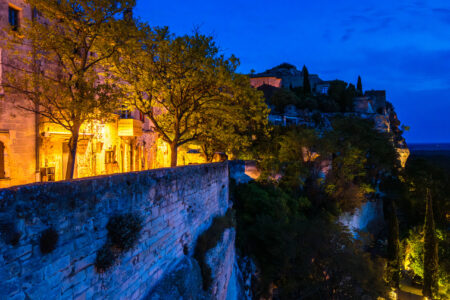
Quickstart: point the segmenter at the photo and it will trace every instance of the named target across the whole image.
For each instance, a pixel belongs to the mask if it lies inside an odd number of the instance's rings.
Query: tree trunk
[[[69,155],[67,164],[67,168],[65,178],[67,180],[73,179],[74,175],[75,166],[76,160],[76,155],[78,143],[79,135],[79,130],[80,126],[76,126],[73,131],[71,137],[69,141]]]
[[[207,163],[212,163],[214,156],[214,154],[211,154],[211,151],[208,151],[211,149],[208,149],[208,145],[205,143],[201,145],[202,150],[205,157],[205,159]]]
[[[177,150],[178,146],[176,142],[175,142],[171,144],[170,143],[171,155],[171,167],[176,167],[177,165]]]

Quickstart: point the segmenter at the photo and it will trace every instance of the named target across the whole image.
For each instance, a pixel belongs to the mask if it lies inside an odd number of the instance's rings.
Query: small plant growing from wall
[[[107,224],[108,236],[108,241],[101,249],[97,251],[97,255],[95,265],[98,273],[103,273],[113,266],[120,255],[121,254],[133,248],[136,244],[138,242],[143,225],[143,220],[139,215],[131,213],[119,215],[111,217]]]
[[[122,251],[127,251],[134,247],[138,240],[140,236],[140,232],[142,228],[142,220],[140,216],[130,213],[125,214],[112,217],[107,224],[108,236],[113,246],[117,248]]]
[[[235,221],[233,212],[230,208],[224,216],[219,216],[214,218],[210,227],[203,233],[198,237],[196,244],[195,250],[194,257],[198,262],[200,266],[203,282],[203,288],[206,292],[210,287],[213,280],[212,278],[211,269],[206,261],[206,253],[212,248],[216,247],[222,236],[222,235],[227,228],[235,227]]]
[[[7,244],[13,246],[17,245],[20,240],[21,234],[16,228],[16,227],[13,223],[7,222],[0,222],[0,235],[3,241]]]
[[[52,251],[56,249],[57,241],[58,243],[59,236],[56,230],[52,228],[46,229],[48,230],[43,231],[40,237],[40,250],[42,254],[48,254],[52,252]]]
[[[113,266],[114,265],[117,258],[117,256],[111,249],[111,247],[105,245],[97,251],[97,254],[95,264],[96,269],[98,273],[103,273]]]

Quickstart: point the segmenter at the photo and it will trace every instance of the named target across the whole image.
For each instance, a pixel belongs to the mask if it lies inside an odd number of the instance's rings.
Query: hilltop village
[[[450,177],[439,168],[411,157],[403,135],[405,131],[385,90],[363,90],[363,79],[358,77],[355,84],[336,79],[328,81],[286,62],[260,73],[241,74],[237,57],[224,57],[212,37],[199,32],[178,36],[164,27],[153,27],[133,16],[135,1],[121,0],[96,1],[0,0],[0,275],[0,299],[218,299],[222,300],[347,299],[396,299],[404,287],[432,298],[449,299],[449,239],[445,237],[448,215]]]
[[[303,125],[316,128],[329,129],[331,125],[330,120],[337,115],[354,116],[373,120],[377,129],[382,132],[392,133],[394,144],[399,154],[402,165],[405,166],[409,155],[409,151],[401,132],[400,123],[392,104],[386,100],[386,90],[370,90],[363,92],[360,77],[358,87],[340,80],[324,81],[315,74],[309,74],[305,66],[301,72],[292,64],[284,63],[258,74],[251,73],[251,83],[253,87],[264,92],[265,99],[271,109],[269,119],[272,124],[285,126],[294,125]],[[305,90],[305,83],[309,84]]]

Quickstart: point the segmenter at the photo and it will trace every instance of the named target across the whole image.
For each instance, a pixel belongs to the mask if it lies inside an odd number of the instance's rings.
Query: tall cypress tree
[[[361,95],[363,94],[362,87],[362,83],[361,78],[362,77],[358,76],[357,87],[357,91],[358,95],[362,96]]]
[[[387,280],[392,287],[397,288],[399,287],[400,279],[400,258],[399,251],[400,253],[399,240],[399,230],[398,219],[396,213],[395,204],[392,199],[384,199],[383,203],[384,217],[387,224],[388,230],[387,260],[388,258],[386,274],[387,272]]]
[[[303,90],[305,95],[307,95],[311,94],[311,87],[309,79],[309,74],[308,70],[304,64],[302,71],[303,79]]]
[[[434,219],[432,204],[432,199],[431,194],[429,189],[427,189],[427,197],[425,221],[424,230],[425,234],[424,239],[424,276],[423,287],[422,292],[424,296],[434,300],[433,296],[437,295],[438,291],[438,242],[436,236],[435,224]]]

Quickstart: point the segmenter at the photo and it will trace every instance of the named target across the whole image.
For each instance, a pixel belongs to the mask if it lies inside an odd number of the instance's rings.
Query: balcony
[[[127,137],[142,136],[143,133],[142,128],[143,124],[142,121],[134,119],[125,119],[121,118],[118,122],[118,136],[121,137]]]

